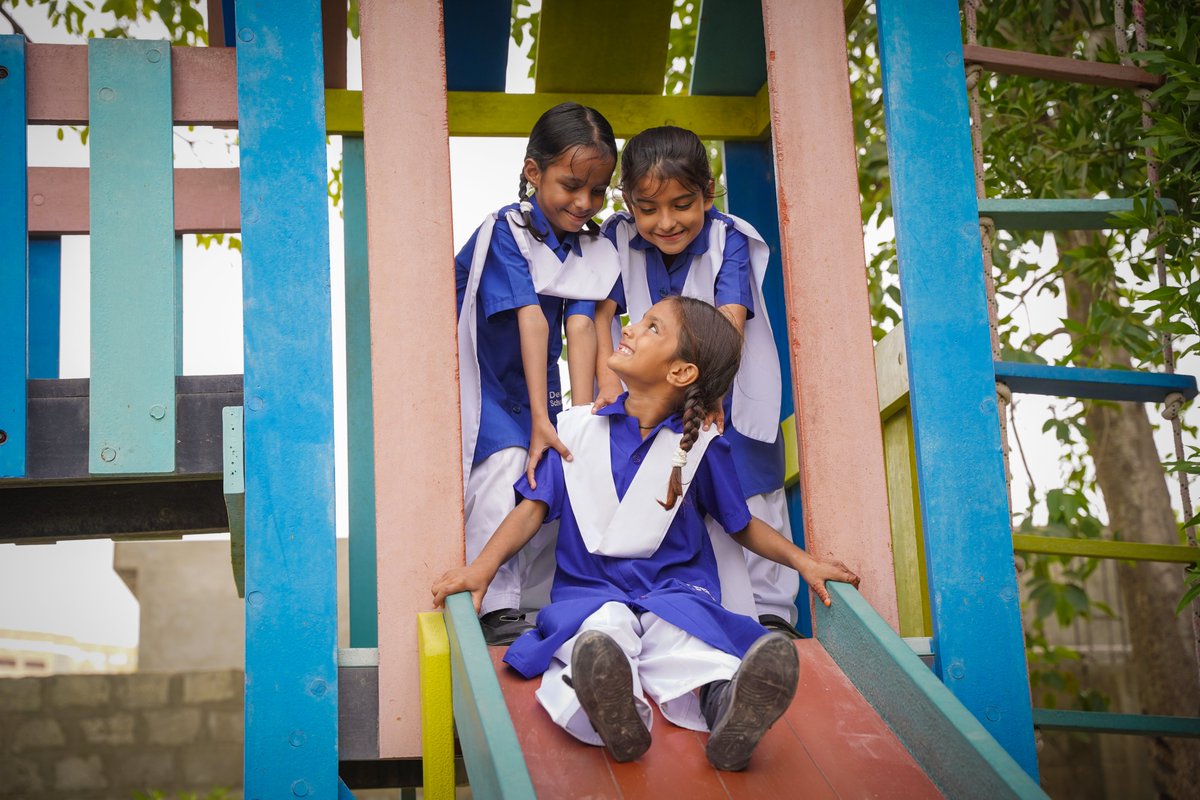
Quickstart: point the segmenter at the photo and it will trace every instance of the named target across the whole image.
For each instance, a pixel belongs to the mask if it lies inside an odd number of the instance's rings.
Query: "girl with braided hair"
[[[743,769],[759,739],[790,704],[798,679],[797,653],[790,639],[722,606],[716,563],[703,517],[711,515],[738,544],[797,571],[827,605],[826,579],[858,583],[858,577],[839,562],[816,560],[749,513],[733,466],[728,442],[702,422],[726,394],[738,368],[742,337],[728,319],[710,305],[690,298],[669,297],[653,306],[639,322],[625,327],[618,347],[606,362],[629,389],[594,415],[589,406],[575,407],[559,416],[559,433],[576,457],[568,462],[551,450],[536,468],[537,486],[523,476],[514,487],[522,499],[471,565],[448,571],[432,585],[435,607],[451,593],[469,591],[477,607],[499,565],[517,553],[547,519],[560,520],[552,601],[539,613],[536,627],[510,645],[504,660],[527,678],[544,675],[536,696],[553,720],[581,741],[606,746],[617,761],[635,760],[650,746],[651,697],[670,723],[711,734],[706,748],[710,762],[719,769]]]
[[[519,184],[519,201],[487,217],[455,258],[457,292],[467,561],[472,562],[515,503],[512,484],[523,472],[534,483],[534,470],[545,449],[552,448],[569,460],[571,454],[556,434],[554,423],[562,404],[558,364],[566,333],[569,372],[577,403],[591,401],[596,343],[592,317],[595,301],[607,295],[618,274],[615,251],[592,220],[603,204],[615,166],[616,147],[611,126],[596,110],[573,103],[562,103],[542,114],[531,132]],[[553,525],[549,527],[515,559],[501,568],[483,604],[481,621],[488,644],[507,644],[530,627],[520,607],[535,607],[543,602],[553,573]]]

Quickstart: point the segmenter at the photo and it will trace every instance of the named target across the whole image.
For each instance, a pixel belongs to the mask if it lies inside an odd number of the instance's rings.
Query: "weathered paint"
[[[88,43],[91,255],[91,356],[89,422],[89,470],[94,474],[166,473],[175,470],[176,283],[173,196],[170,47],[166,41],[94,39]]]
[[[231,233],[240,230],[239,170],[235,168],[196,168],[174,170],[174,225],[176,234],[195,233]],[[36,236],[56,236],[90,233],[88,195],[89,170],[85,168],[63,167],[30,167],[28,171],[28,224],[30,234]]]
[[[1000,440],[967,110],[958,5],[950,0],[880,0],[877,5],[891,183],[902,296],[914,439],[931,606],[936,672],[955,695],[1031,776],[1037,776],[1029,691]]]
[[[23,477],[26,469],[26,403],[27,347],[26,319],[27,269],[26,164],[27,160],[25,38],[19,35],[2,35],[0,39],[0,66],[6,73],[0,80],[0,184],[6,188],[0,195],[0,433],[0,477]]]
[[[29,239],[28,247],[28,377],[32,379],[53,379],[59,376],[61,306],[61,238]]]
[[[608,0],[601,9],[582,18],[580,4],[574,0],[544,0],[541,9],[537,45],[535,91],[569,93],[586,89],[596,93],[616,92],[649,95],[662,95],[673,4],[672,0]]]
[[[324,99],[319,7],[280,0],[239,0],[237,7],[237,51],[243,245],[245,523],[246,527],[246,588],[245,797],[252,798],[303,796],[334,797],[338,786],[336,630],[336,580],[332,360]]]
[[[345,137],[343,141],[342,169],[345,273],[346,377],[349,527],[349,588],[350,644],[356,648],[374,648],[378,642],[374,461],[374,444],[371,378],[371,343],[367,238],[367,212],[362,138]]]
[[[436,576],[464,561],[461,447],[458,401],[455,290],[451,261],[453,256],[444,61],[441,40],[441,10],[437,3],[366,0],[361,8],[366,180],[367,193],[374,426],[379,629],[380,755],[385,758],[418,756],[420,747],[415,641],[416,612],[431,610],[429,588]]]
[[[506,800],[520,800],[536,797],[529,772],[486,645],[469,594],[461,593],[447,597],[445,620],[450,645],[454,715],[461,747],[473,794],[481,798],[502,798]]]
[[[432,800],[453,800],[455,793],[454,721],[452,695],[450,646],[445,622],[441,613],[426,612],[418,614],[418,654],[420,662],[420,682],[422,737],[423,796]]]
[[[1100,198],[1096,199],[990,199],[978,200],[979,216],[991,218],[998,230],[1081,230],[1126,229],[1133,226],[1116,216],[1134,212],[1134,200],[1118,198]],[[1168,214],[1178,214],[1178,208],[1174,200],[1162,199],[1163,211]]]
[[[788,1],[770,0],[763,5],[778,192],[786,306],[793,311],[782,322],[789,335],[807,545],[816,556],[842,559],[861,576],[864,595],[891,626],[898,623],[881,431],[879,422],[854,145],[842,3],[832,0],[809,3],[801,16]]]
[[[909,646],[881,619],[854,588],[844,583],[829,583],[832,605],[815,607],[816,626],[819,641],[863,695],[870,702],[945,795],[952,798],[1047,798],[1039,786],[921,661]]]

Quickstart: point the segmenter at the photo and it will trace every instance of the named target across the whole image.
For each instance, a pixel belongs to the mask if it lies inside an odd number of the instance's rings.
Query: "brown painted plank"
[[[800,680],[796,699],[784,718],[806,750],[810,753],[838,797],[869,797],[940,798],[941,794],[888,727],[816,640],[809,639],[797,643],[801,661]]]
[[[175,169],[175,224],[177,233],[230,233],[240,231],[239,169],[234,168]],[[88,172],[87,168],[31,167],[28,171],[28,229],[32,236],[86,234],[90,231]]]
[[[964,45],[964,63],[977,64],[992,72],[1061,81],[1118,88],[1156,88],[1164,83],[1163,76],[1154,75],[1140,68],[1130,66],[972,45]]]
[[[322,42],[325,77],[325,87],[333,89],[347,89],[347,19],[348,9],[347,0],[322,0],[321,10],[323,34]]]
[[[173,120],[178,125],[208,125],[232,127],[237,125],[236,49],[220,47],[172,47]],[[39,44],[29,43],[26,47],[27,69],[27,119],[29,124],[82,125],[88,123],[87,45]]]

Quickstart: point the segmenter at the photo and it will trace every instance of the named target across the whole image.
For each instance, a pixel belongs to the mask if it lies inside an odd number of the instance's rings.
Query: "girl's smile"
[[[672,178],[664,181],[654,175],[647,175],[638,182],[631,195],[626,195],[626,201],[632,211],[636,228],[641,237],[666,255],[673,256],[682,252],[703,232],[707,211],[714,205],[712,196]]]
[[[533,159],[526,159],[525,176],[536,191],[535,200],[557,236],[580,231],[601,210],[615,166],[615,160],[591,147],[578,146],[565,152],[541,171]]]

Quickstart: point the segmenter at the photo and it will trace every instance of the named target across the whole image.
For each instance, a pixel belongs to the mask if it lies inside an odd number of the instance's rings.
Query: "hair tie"
[[[673,455],[672,463],[673,467],[677,467],[681,468],[686,466],[688,456],[687,452],[681,448],[678,448]]]
[[[528,214],[532,212],[533,208],[532,203],[528,200],[522,200],[519,205],[520,209],[524,214]]]

